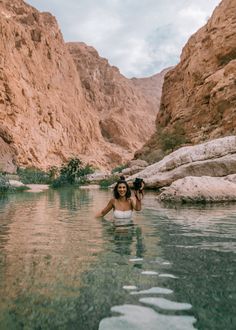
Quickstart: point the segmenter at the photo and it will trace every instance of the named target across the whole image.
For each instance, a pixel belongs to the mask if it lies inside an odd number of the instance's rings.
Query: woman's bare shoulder
[[[113,207],[115,204],[115,198],[111,198],[109,201],[109,205],[110,203]]]

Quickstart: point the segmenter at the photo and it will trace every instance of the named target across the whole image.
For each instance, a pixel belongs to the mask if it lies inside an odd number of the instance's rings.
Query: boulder
[[[122,170],[122,174],[126,176],[129,175],[129,176],[139,172],[143,170],[144,168],[145,167],[135,166],[137,165],[130,167]]]
[[[9,180],[10,186],[13,187],[23,187],[26,185],[21,182],[17,180]]]
[[[100,181],[103,180],[108,179],[110,177],[110,173],[106,172],[103,172],[97,171],[91,174],[87,175],[86,179],[90,182],[91,182],[95,183]]]
[[[194,202],[217,202],[236,201],[236,175],[231,176],[223,178],[219,177],[210,177],[206,176],[200,177],[187,177],[178,180],[174,182],[168,187],[162,188],[162,193],[158,196],[158,200],[162,201],[173,202],[189,203]]]
[[[128,162],[128,167],[130,167],[130,168],[134,166],[144,167],[142,168],[144,168],[148,166],[148,162],[144,160],[140,159],[135,159]]]
[[[236,173],[236,136],[230,136],[210,141],[205,143],[193,146],[183,147],[165,157],[161,161],[147,167],[143,170],[128,178],[128,180],[132,180],[137,176],[145,179],[146,187],[153,188],[160,188],[171,184],[172,182],[187,176],[206,176],[221,177]]]

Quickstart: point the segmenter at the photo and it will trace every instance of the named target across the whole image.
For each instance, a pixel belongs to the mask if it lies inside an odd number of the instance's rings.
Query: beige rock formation
[[[214,11],[212,16],[205,25],[192,36],[183,49],[180,63],[166,74],[164,82],[160,110],[157,116],[156,124],[157,132],[138,155],[139,158],[142,153],[147,157],[156,150],[156,154],[160,153],[161,141],[161,137],[164,133],[169,134],[176,133],[182,136],[182,141],[193,144],[200,143],[207,140],[234,134],[236,133],[236,83],[235,79],[236,75],[236,0],[223,0],[220,4]]]
[[[73,155],[84,161],[101,168],[111,168],[132,158],[135,149],[140,147],[154,131],[154,119],[158,110],[158,104],[155,108],[148,95],[147,100],[142,91],[129,80],[119,74],[117,69],[109,66],[106,60],[100,58],[95,50],[85,45],[81,46],[80,54],[76,60],[77,53],[72,51],[73,59],[63,39],[55,18],[50,13],[41,13],[21,0],[1,0],[0,5],[0,105],[0,170],[13,172],[16,165],[24,167],[35,167],[45,170],[54,165],[59,165]],[[143,122],[145,129],[141,130]],[[81,66],[77,63],[81,60]]]
[[[155,126],[154,122],[159,109],[162,85],[165,73],[169,70],[165,70],[153,77],[142,79],[128,79],[121,75],[118,68],[109,65],[107,60],[100,57],[94,48],[83,43],[67,43],[69,50],[76,64],[81,80],[86,99],[98,112],[99,118],[99,123],[102,135],[107,142],[122,147],[121,152],[123,155],[125,150],[132,153],[143,145],[155,130]]]
[[[143,94],[147,97],[148,95],[148,102],[152,103],[154,107],[158,107],[159,109],[161,99],[162,91],[163,84],[166,73],[172,69],[172,67],[169,67],[154,75],[150,77],[140,78],[132,78],[131,80],[135,86],[139,87],[142,90]]]
[[[80,81],[73,61],[64,43],[62,36],[55,19],[50,13],[40,13],[20,0],[9,1],[0,2],[0,30],[1,38],[0,51],[1,55],[0,72],[0,124],[5,136],[9,136],[8,142],[9,146],[16,150],[16,163],[22,166],[33,166],[45,169],[51,165],[57,165],[73,154],[82,156],[85,161],[89,154],[95,156],[101,151],[102,139],[99,126],[94,119],[96,115],[85,101]]]
[[[128,167],[122,170],[122,175],[126,176],[130,176],[141,171],[146,167],[148,166],[148,163],[146,161],[139,159],[135,160],[131,160],[128,164]]]
[[[198,177],[193,177],[189,176],[178,180],[174,182],[168,187],[162,188],[162,193],[158,196],[158,200],[162,201],[175,202],[187,203],[196,202],[215,202],[236,201],[236,175],[231,176],[223,178],[219,177],[210,177],[206,176]]]
[[[13,173],[16,171],[16,167],[15,160],[16,153],[15,149],[11,146],[10,146],[8,142],[5,142],[0,136],[0,172],[4,172]],[[0,133],[1,135],[1,131]]]
[[[170,185],[174,181],[187,176],[204,176],[221,177],[236,173],[236,135],[217,139],[199,145],[183,147],[165,157],[161,161],[147,167],[142,171],[127,179],[131,181],[137,176],[145,179],[146,187],[153,188],[158,188]]]

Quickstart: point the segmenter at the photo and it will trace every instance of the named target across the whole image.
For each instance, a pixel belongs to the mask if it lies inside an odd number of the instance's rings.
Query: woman
[[[132,214],[133,210],[140,211],[141,209],[141,203],[142,191],[144,184],[142,184],[142,188],[138,191],[135,191],[135,199],[131,198],[131,191],[129,186],[125,180],[126,179],[122,176],[115,186],[113,192],[114,196],[103,210],[97,214],[97,217],[102,217],[106,215],[110,211],[113,209],[113,214],[114,224],[118,226],[119,225],[123,225],[132,224]]]

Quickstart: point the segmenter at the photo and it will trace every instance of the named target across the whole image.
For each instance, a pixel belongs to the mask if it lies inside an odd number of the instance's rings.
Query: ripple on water
[[[133,285],[125,285],[124,284],[123,289],[128,290],[137,290],[137,287]]]
[[[171,278],[175,279],[179,278],[172,274],[162,273],[164,274],[159,274],[159,277]]]
[[[196,321],[195,317],[189,316],[182,316],[162,315],[150,308],[136,305],[125,304],[120,306],[115,306],[111,308],[111,312],[116,312],[124,315],[116,316],[105,318],[100,322],[99,326],[99,330],[122,330],[126,329],[139,330],[156,330],[158,325],[158,330],[190,330],[195,329],[193,325]]]
[[[131,262],[139,262],[143,261],[143,258],[132,258],[128,260]]]
[[[170,289],[158,287],[152,287],[152,288],[145,290],[135,291],[131,292],[132,295],[149,294],[170,294],[174,292]]]
[[[158,275],[158,272],[154,271],[142,271],[141,274],[144,275]]]
[[[192,305],[187,303],[180,303],[168,300],[164,298],[160,298],[146,297],[147,298],[143,298],[139,299],[140,302],[146,304],[159,307],[159,308],[167,310],[188,310],[192,308]]]

